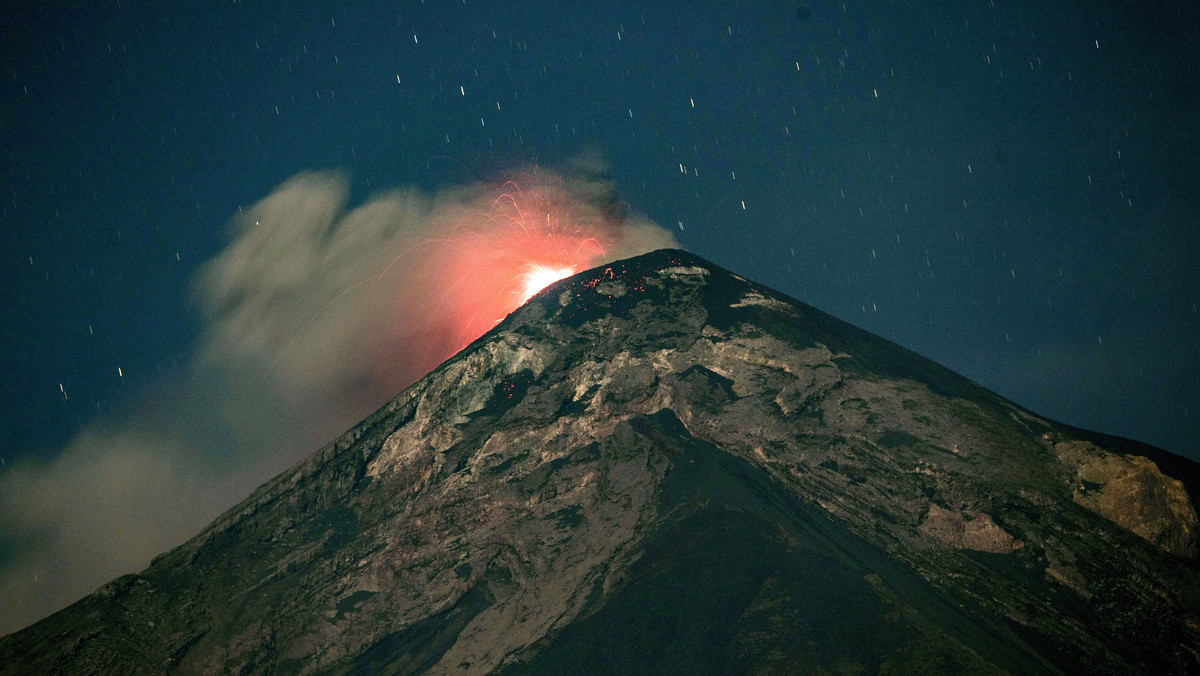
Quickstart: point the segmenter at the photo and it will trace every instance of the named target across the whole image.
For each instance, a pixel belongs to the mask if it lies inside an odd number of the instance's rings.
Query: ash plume
[[[543,169],[521,173],[503,183],[482,183],[426,193],[414,188],[390,190],[348,209],[348,178],[336,172],[304,172],[232,219],[230,243],[196,273],[192,289],[204,323],[189,366],[171,380],[155,383],[132,411],[92,423],[48,462],[11,463],[0,476],[0,540],[10,552],[0,564],[0,634],[10,633],[74,601],[115,576],[143,569],[154,556],[180,543],[267,478],[297,462],[487,330],[524,299],[505,276],[540,255],[577,270],[677,244],[670,232],[620,206],[595,165],[557,174]]]

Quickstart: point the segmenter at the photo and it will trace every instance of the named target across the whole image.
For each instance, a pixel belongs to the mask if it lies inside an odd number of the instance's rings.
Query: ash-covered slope
[[[663,250],[577,275],[549,287],[493,330],[310,459],[268,483],[189,542],[50,618],[0,641],[0,673],[725,673],[781,672],[1153,673],[1200,671],[1200,578],[1196,464],[1147,446],[1096,436],[1049,422],[898,346],[682,252]]]

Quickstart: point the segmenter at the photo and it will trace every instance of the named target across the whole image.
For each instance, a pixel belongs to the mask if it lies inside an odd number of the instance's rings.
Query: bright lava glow
[[[424,285],[415,287],[424,290],[407,297],[398,312],[402,317],[421,317],[424,324],[419,335],[399,337],[416,353],[409,356],[422,374],[473,342],[548,285],[604,262],[623,225],[620,211],[610,212],[608,204],[594,202],[594,197],[576,192],[555,178],[522,176],[499,187],[483,200],[463,210],[448,212],[445,225],[434,223],[434,233],[412,249],[412,258],[396,263]]]
[[[539,291],[552,283],[570,276],[576,273],[576,269],[572,267],[555,267],[532,263],[524,274],[523,286],[521,294],[520,304],[523,304]]]
[[[678,245],[671,233],[629,212],[627,206],[614,198],[606,181],[586,173],[567,180],[550,172],[520,173],[503,184],[485,183],[444,192],[431,202],[398,200],[391,218],[414,218],[408,231],[392,248],[380,251],[390,259],[382,273],[371,280],[372,289],[380,289],[378,341],[368,349],[378,350],[377,366],[387,370],[387,382],[407,386],[491,330],[548,285],[620,258]],[[544,314],[541,307],[531,307],[522,321],[537,322]]]

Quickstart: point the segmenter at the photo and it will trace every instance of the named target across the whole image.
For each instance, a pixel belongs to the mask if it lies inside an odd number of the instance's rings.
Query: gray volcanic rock
[[[45,620],[0,641],[0,673],[1005,673],[1179,673],[1200,671],[1200,531],[1195,508],[1200,467],[1156,448],[1064,427],[1025,410],[917,355],[681,251],[664,250],[583,273],[548,287],[493,330],[306,461],[266,484],[187,543]]]

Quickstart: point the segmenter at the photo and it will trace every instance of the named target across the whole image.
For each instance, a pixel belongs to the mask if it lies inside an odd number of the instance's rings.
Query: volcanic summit
[[[27,629],[0,639],[0,673],[501,673],[1179,673],[1200,671],[1200,533],[1196,513],[1200,466],[1163,450],[1050,422],[916,354],[682,251],[662,250],[574,275],[544,289],[492,330],[305,461],[267,483],[188,542]]]

